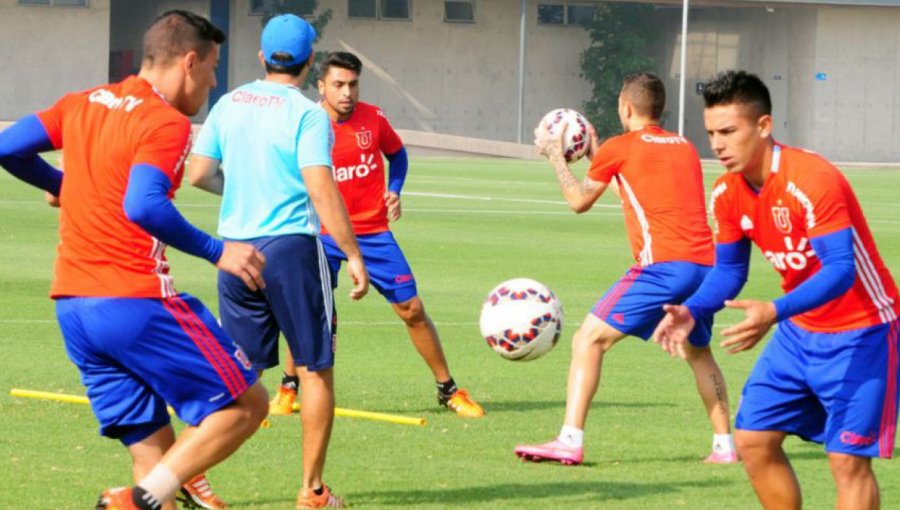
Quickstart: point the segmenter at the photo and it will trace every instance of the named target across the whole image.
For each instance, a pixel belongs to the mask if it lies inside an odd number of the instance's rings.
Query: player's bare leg
[[[432,321],[425,311],[423,303],[419,297],[414,297],[401,303],[392,303],[392,307],[399,318],[404,321],[411,340],[415,348],[431,370],[436,381],[442,382],[451,379],[450,371],[439,338],[438,333]]]
[[[334,417],[334,395],[333,368],[314,372],[307,370],[305,366],[297,367],[297,373],[300,379],[301,391],[301,410],[303,453],[302,463],[303,467],[302,482],[302,489],[319,489],[324,485],[323,478],[323,473]]]
[[[175,435],[174,430],[171,425],[166,425],[149,436],[138,442],[128,446],[128,450],[132,460],[133,479],[136,484],[146,477],[150,472],[162,459],[166,451],[168,451],[175,442]],[[176,510],[175,501],[169,501],[162,505],[162,510]]]
[[[425,311],[423,301],[417,296],[400,303],[392,303],[392,307],[399,318],[404,321],[410,338],[417,351],[430,368],[439,387],[439,393],[438,398],[440,403],[455,411],[458,415],[468,417],[478,417],[483,416],[484,412],[480,405],[473,400],[465,389],[456,390],[442,347],[438,333],[432,321]],[[441,389],[445,386],[455,388],[448,391]]]
[[[178,437],[172,446],[163,457],[162,461],[180,480],[185,481],[224,460],[258,429],[268,410],[267,393],[258,380],[240,396],[233,404],[207,416],[199,425],[189,432]]]
[[[792,510],[799,510],[803,504],[799,483],[782,446],[786,433],[777,431],[750,431],[737,429],[735,433],[735,442],[740,456],[760,503],[765,509]]]
[[[603,356],[614,344],[627,336],[592,314],[588,314],[573,337],[570,367],[568,376],[566,410],[564,424],[568,426],[583,430],[585,425],[589,408],[598,388],[602,366]]]
[[[855,456],[839,453],[829,453],[828,457],[831,470],[837,489],[837,500],[836,509],[841,510],[877,510],[880,506],[880,498],[878,484],[874,473],[871,468],[871,458]]]
[[[564,424],[557,439],[538,445],[520,445],[515,450],[516,455],[526,460],[540,461],[545,460],[557,461],[567,465],[577,465],[583,461],[583,432],[591,403],[597,391],[600,378],[603,358],[606,352],[626,335],[592,314],[588,314],[573,337],[572,344],[572,353],[568,378],[566,408]]]
[[[699,348],[687,343],[686,348],[687,361],[694,375],[697,390],[703,402],[710,420],[716,440],[721,439],[717,443],[714,439],[713,452],[707,459],[707,463],[737,463],[737,457],[734,452],[731,438],[730,417],[726,383],[720,368],[714,358],[710,347]]]

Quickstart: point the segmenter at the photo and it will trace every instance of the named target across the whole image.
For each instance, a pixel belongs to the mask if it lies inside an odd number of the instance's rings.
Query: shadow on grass
[[[676,493],[684,489],[691,490],[702,488],[722,487],[734,483],[729,481],[696,480],[677,483],[642,483],[594,481],[586,482],[558,482],[527,484],[504,484],[448,488],[369,491],[348,493],[348,501],[360,505],[368,503],[407,506],[426,504],[443,504],[451,506],[507,500],[511,501],[522,500],[525,507],[534,508],[542,500],[559,502],[560,498],[584,497],[599,501],[608,500],[622,500]]]

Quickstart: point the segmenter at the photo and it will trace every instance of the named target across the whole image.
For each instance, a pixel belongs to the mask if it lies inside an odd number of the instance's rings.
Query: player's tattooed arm
[[[562,192],[569,206],[577,213],[582,213],[588,211],[607,188],[608,184],[585,177],[580,183],[569,168],[561,153],[549,158],[554,168]]]
[[[219,160],[196,154],[192,154],[187,165],[189,176],[189,181],[193,186],[218,195],[222,195],[224,187],[224,174],[221,169]]]

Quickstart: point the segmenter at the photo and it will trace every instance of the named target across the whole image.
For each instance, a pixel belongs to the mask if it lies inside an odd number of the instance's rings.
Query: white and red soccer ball
[[[579,112],[566,108],[559,108],[551,111],[544,116],[539,125],[540,129],[552,136],[558,136],[559,130],[565,128],[565,133],[563,139],[563,150],[567,162],[576,162],[585,155],[591,142],[588,129],[589,123]]]
[[[560,302],[549,289],[535,280],[524,278],[518,278],[503,282],[490,291],[482,307],[479,322],[481,333],[488,345],[503,358],[515,361],[526,361],[535,359],[547,353],[556,345],[562,329],[563,313]]]

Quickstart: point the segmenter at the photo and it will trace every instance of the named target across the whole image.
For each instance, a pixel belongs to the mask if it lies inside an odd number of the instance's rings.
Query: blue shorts
[[[760,431],[782,431],[825,445],[826,451],[857,456],[890,458],[893,451],[897,420],[898,350],[898,322],[837,333],[809,332],[789,320],[781,322],[754,366],[743,389],[735,424],[736,429]]]
[[[190,295],[182,294],[168,299],[75,297],[57,299],[56,312],[69,358],[78,367],[102,435],[118,439],[127,445],[140,441],[170,422],[166,404],[171,405],[181,420],[195,426],[212,413],[234,402],[257,379],[245,355],[229,338],[201,302]]]
[[[401,303],[409,300],[417,296],[416,282],[411,269],[393,235],[390,231],[373,234],[365,234],[357,236],[364,264],[369,274],[371,284],[389,303]],[[337,276],[342,262],[348,259],[329,234],[321,237],[331,271],[333,287],[337,287]]]
[[[608,290],[592,309],[593,314],[620,332],[646,340],[650,338],[659,322],[664,317],[663,304],[679,304],[692,295],[712,267],[688,262],[672,261],[652,264],[646,267],[634,266]],[[689,337],[689,342],[696,347],[707,347],[710,341],[712,326],[712,317],[698,321]]]
[[[263,273],[266,289],[252,292],[241,279],[220,270],[218,280],[219,304],[222,326],[242,348],[250,359],[254,369],[262,370],[278,366],[278,337],[283,332],[296,366],[306,366],[310,372],[333,368],[335,348],[332,327],[334,317],[333,296],[329,280],[328,267],[321,246],[316,237],[304,235],[283,235],[240,241],[252,244],[266,256],[266,264]]]

